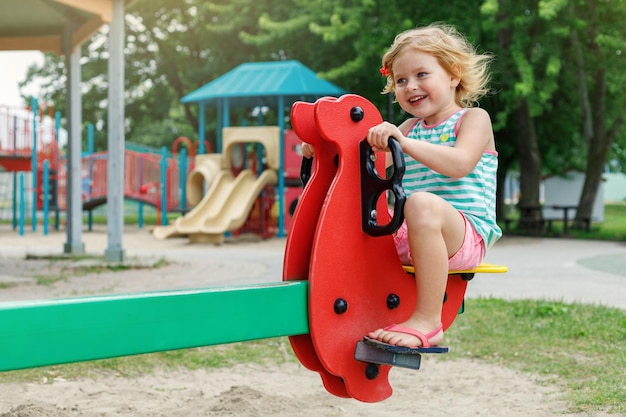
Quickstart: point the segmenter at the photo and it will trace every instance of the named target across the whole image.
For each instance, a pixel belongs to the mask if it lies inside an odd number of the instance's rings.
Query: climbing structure
[[[195,162],[195,167],[188,176],[187,187],[188,200],[196,207],[176,220],[172,224],[155,228],[154,235],[160,239],[183,235],[188,236],[192,242],[222,243],[226,232],[233,232],[244,224],[260,194],[268,187],[272,187],[278,182],[280,129],[275,125],[262,127],[229,127],[223,129],[223,154],[197,155]],[[246,143],[256,143],[262,146],[262,155],[259,159],[256,155],[247,162],[248,156],[240,145]],[[270,192],[273,201],[274,193]]]

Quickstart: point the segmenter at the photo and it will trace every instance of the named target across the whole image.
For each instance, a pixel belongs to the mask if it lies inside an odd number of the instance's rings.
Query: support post
[[[198,124],[198,141],[199,139],[197,154],[206,154],[205,143],[206,132],[205,111],[205,103],[201,102],[199,105]]]
[[[55,212],[55,219],[54,228],[58,232],[60,223],[59,197],[58,176],[60,168],[59,143],[59,134],[61,126],[61,114],[58,110],[55,113],[55,134],[56,148],[54,165],[56,186],[54,188],[55,198],[54,196],[55,206],[54,208]]]
[[[124,0],[113,0],[113,11],[110,26],[110,53],[108,65],[109,81],[108,99],[109,103],[108,124],[107,194],[107,228],[108,244],[105,254],[105,260],[112,262],[124,262],[124,251],[122,241],[124,225],[124,191],[123,187],[124,173],[124,143],[125,139],[124,134],[125,117],[124,108],[124,58],[123,54],[124,42]]]
[[[43,232],[44,236],[48,235],[49,215],[50,187],[49,161],[46,159],[43,163],[43,173],[42,177],[43,185],[42,183],[43,209]]]
[[[284,169],[285,163],[284,156],[285,152],[284,147],[284,132],[285,128],[284,123],[284,98],[282,95],[278,97],[278,122],[280,130],[279,137],[279,164],[278,187],[279,212],[278,217],[278,237],[285,237],[285,223],[284,219],[285,207],[285,180]]]
[[[38,103],[36,98],[31,98],[32,126],[32,141],[31,164],[31,171],[32,175],[31,182],[31,194],[32,198],[31,217],[31,225],[32,231],[36,231],[37,221],[37,197],[38,199],[37,191],[38,183],[37,178],[38,174],[37,151],[38,153],[37,144],[37,133]]]
[[[64,30],[64,51],[68,81],[67,80],[68,113],[68,142],[66,198],[67,214],[67,240],[64,245],[64,253],[73,254],[84,254],[85,248],[82,238],[82,204],[81,169],[82,137],[81,133],[82,121],[82,100],[80,92],[81,69],[80,64],[80,45],[72,52],[72,37],[75,26],[73,14],[67,14],[68,24]]]
[[[168,222],[167,221],[167,202],[168,194],[167,173],[168,169],[167,158],[167,149],[164,145],[161,150],[160,169],[160,192],[161,196],[160,209],[161,217],[160,222],[162,226],[166,226]]]

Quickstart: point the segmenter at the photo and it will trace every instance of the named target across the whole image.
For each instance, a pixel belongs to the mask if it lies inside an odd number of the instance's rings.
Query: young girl
[[[403,187],[407,195],[404,211],[406,220],[394,238],[402,263],[414,265],[417,288],[417,301],[413,313],[406,322],[375,330],[369,334],[369,338],[386,344],[412,348],[438,346],[444,338],[441,322],[441,315],[448,271],[472,269],[480,264],[487,250],[503,234],[496,223],[495,210],[497,156],[490,118],[487,112],[480,108],[470,108],[487,90],[489,56],[476,53],[472,45],[453,28],[445,25],[435,24],[400,33],[382,59],[381,73],[388,78],[384,93],[393,92],[401,108],[414,117],[398,126],[385,122],[370,129],[366,140],[376,150],[387,150],[389,136],[397,139],[405,155],[406,170],[403,179]]]

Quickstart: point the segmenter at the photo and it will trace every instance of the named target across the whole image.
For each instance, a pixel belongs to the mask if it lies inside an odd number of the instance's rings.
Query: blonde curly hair
[[[427,26],[411,29],[398,34],[387,52],[383,55],[381,73],[387,76],[387,82],[382,92],[384,94],[395,91],[395,82],[393,72],[393,64],[400,54],[409,48],[433,55],[445,71],[451,75],[460,79],[455,95],[456,104],[462,107],[470,107],[476,104],[478,100],[489,91],[487,87],[490,78],[488,67],[493,55],[485,54],[479,54],[471,43],[453,27],[440,23],[434,23]]]

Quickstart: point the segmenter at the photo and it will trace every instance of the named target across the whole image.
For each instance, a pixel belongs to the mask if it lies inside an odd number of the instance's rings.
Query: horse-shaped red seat
[[[305,367],[319,373],[328,391],[342,397],[351,397],[361,401],[374,402],[388,398],[393,393],[387,377],[391,366],[367,363],[355,359],[355,347],[369,331],[394,323],[401,323],[411,315],[416,298],[415,280],[403,270],[391,235],[374,236],[364,231],[361,174],[363,164],[361,147],[369,129],[382,122],[382,117],[374,105],[363,97],[349,94],[338,98],[323,98],[313,104],[300,102],[294,104],[291,114],[293,129],[302,140],[312,145],[315,151],[315,167],[295,211],[287,242],[283,275],[284,280],[309,280],[309,335],[292,336],[290,340],[296,354]],[[467,283],[459,276],[450,276],[443,311],[444,330],[450,326],[462,304]],[[388,225],[391,221],[385,194],[375,200],[372,216],[379,225]],[[376,154],[375,167],[380,176],[384,177],[385,153]]]

